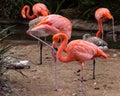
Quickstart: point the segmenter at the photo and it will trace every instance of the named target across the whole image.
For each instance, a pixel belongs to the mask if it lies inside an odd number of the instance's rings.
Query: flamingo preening
[[[34,19],[29,21],[29,29],[31,29],[38,23],[42,20],[43,16],[40,16]],[[39,42],[40,46],[40,60],[39,64],[42,64],[42,51],[43,43],[41,42]],[[44,32],[44,39],[46,42],[46,38],[48,35],[47,33],[46,36]],[[40,39],[42,37],[41,35]],[[41,32],[41,34],[42,34],[42,33]]]
[[[30,6],[26,5],[22,8],[21,14],[23,18],[33,19],[34,20],[30,20],[29,23],[29,29],[33,28],[37,23],[41,21],[43,17],[49,15],[50,13],[50,12],[45,4],[41,3],[37,3],[35,4],[34,4],[32,8],[33,13],[34,14],[30,15]],[[40,64],[42,64],[42,46],[43,46],[41,42],[40,43]]]
[[[101,33],[102,35],[102,40],[103,38],[103,33],[104,35],[103,28],[103,23],[107,21],[112,19],[113,35],[113,39],[115,43],[116,41],[116,39],[114,31],[114,18],[111,14],[109,10],[106,8],[98,8],[95,12],[95,17],[98,23],[98,30],[96,34],[96,37],[100,37]]]
[[[22,9],[21,14],[23,18],[34,19],[40,16],[46,16],[50,14],[50,12],[45,4],[41,3],[37,3],[35,4],[34,4],[32,8],[33,13],[34,14],[30,15],[30,6],[29,5],[25,5]]]
[[[54,42],[53,46],[50,45],[38,38],[39,37],[44,36],[44,37],[49,35],[53,35],[53,36],[58,33],[62,33],[66,34],[66,35],[68,38],[69,39],[71,38],[72,28],[72,23],[67,18],[60,15],[55,14],[51,14],[51,15],[46,16],[42,18],[43,19],[32,28],[27,30],[26,33],[31,36],[35,38],[46,45],[52,49],[52,54],[54,58],[55,64],[56,62],[56,57],[55,53],[56,55],[56,50],[55,50],[57,43],[55,44]],[[57,86],[57,81],[55,78],[55,83],[56,81],[55,86],[57,87],[55,88],[58,92],[59,90]],[[55,77],[56,79],[56,72],[55,73]],[[63,40],[61,39],[60,39],[61,41]],[[56,66],[55,69],[56,70]]]
[[[38,19],[40,18],[40,21],[36,23],[38,24],[34,25],[34,27],[30,28],[29,29],[27,32],[28,34],[32,32],[32,34],[36,35],[34,36],[43,37],[47,37],[49,35],[53,35],[60,32],[66,33],[70,40],[71,36],[72,30],[72,23],[67,18],[60,15],[54,14],[49,15],[44,17],[40,17]],[[40,63],[42,64],[42,55],[41,53]],[[42,46],[41,49],[42,51]]]
[[[72,41],[68,44],[67,45],[68,41],[68,36],[66,34],[62,33],[57,33],[59,34],[55,34],[52,39],[53,40],[53,44],[56,43],[58,43],[59,39],[63,38],[62,39],[62,40],[57,52],[57,58],[62,62],[69,63],[67,62],[77,61],[80,67],[80,71],[81,69],[80,74],[81,72],[80,77],[81,77],[80,79],[81,83],[80,87],[80,91],[82,91],[81,85],[82,87],[83,77],[82,70],[84,69],[83,66],[85,61],[95,59],[93,58],[101,56],[104,57],[106,60],[108,57],[108,55],[106,54],[94,44],[84,40],[74,40]],[[62,56],[62,53],[65,48],[66,50],[66,56]]]
[[[92,36],[89,34],[84,34],[82,38],[84,40],[92,43],[98,46],[98,48],[99,48],[104,51],[108,50],[108,46],[107,42],[106,42],[102,39],[98,37],[94,36]],[[96,62],[94,57],[93,62],[93,79],[95,79],[95,64]],[[76,71],[79,72],[80,72],[80,70]]]

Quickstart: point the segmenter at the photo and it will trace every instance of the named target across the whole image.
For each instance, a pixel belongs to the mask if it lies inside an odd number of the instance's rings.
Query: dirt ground
[[[55,87],[54,86],[54,63],[53,59],[51,55],[51,51],[48,47],[44,46],[43,51],[43,64],[38,66],[39,62],[39,47],[37,41],[14,41],[10,42],[9,43],[13,44],[13,46],[7,54],[10,56],[16,57],[20,59],[21,60],[27,60],[29,61],[30,69],[23,69],[22,71],[27,77],[22,76],[21,74],[15,71],[11,70],[6,73],[8,75],[11,87],[13,92],[10,96],[80,96],[79,94],[80,94],[79,89],[79,77],[76,72],[77,71],[79,67],[77,63],[77,62],[64,63],[57,61],[57,69],[58,87],[64,89],[60,92],[58,92],[54,91]],[[94,80],[90,79],[92,78],[92,61],[90,61],[86,62],[84,72],[83,71],[85,81],[83,83],[83,95],[80,95],[83,96],[120,96],[120,50],[114,49],[109,49],[107,52],[110,56],[108,60],[104,60],[103,58],[96,58],[96,79]]]

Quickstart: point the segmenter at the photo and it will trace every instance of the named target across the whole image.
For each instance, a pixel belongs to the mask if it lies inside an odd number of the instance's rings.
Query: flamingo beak
[[[57,45],[56,41],[53,41],[52,44],[53,47],[57,52],[58,48],[57,50]]]
[[[25,18],[26,18],[25,14],[22,14],[22,17]]]
[[[54,40],[52,43],[53,47],[55,47],[56,46],[56,42]]]
[[[30,35],[34,32],[36,31],[33,30],[28,30],[25,32],[29,35]]]
[[[113,19],[113,16],[109,13],[110,14],[106,14],[106,15],[109,19]]]
[[[31,34],[31,30],[27,30],[26,32],[29,36]]]

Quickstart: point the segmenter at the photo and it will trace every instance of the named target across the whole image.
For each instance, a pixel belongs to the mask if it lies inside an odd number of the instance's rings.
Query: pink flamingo
[[[33,19],[34,20],[30,20],[29,25],[29,29],[33,28],[34,26],[35,25],[42,20],[43,17],[49,15],[50,13],[46,5],[42,3],[38,3],[34,4],[32,9],[33,11],[33,15],[30,15],[30,7],[27,5],[25,5],[22,9],[21,13],[23,18]],[[40,64],[42,64],[42,44],[40,41]]]
[[[54,14],[53,14],[43,17],[43,19],[30,30],[33,31],[38,31],[36,32],[40,31],[44,31],[44,32],[49,34],[52,35],[53,35],[60,32],[65,33],[66,33],[69,39],[71,38],[72,26],[72,25],[69,19],[67,19],[67,18],[60,15]],[[41,34],[38,35],[41,36]]]
[[[57,43],[56,45],[54,42],[53,46],[51,46],[45,42],[38,38],[39,37],[43,36],[44,37],[50,35],[54,35],[58,33],[65,33],[69,40],[71,38],[72,28],[72,23],[67,18],[60,15],[55,14],[51,14],[51,15],[46,16],[42,18],[42,20],[31,29],[27,30],[26,33],[31,36],[35,38],[41,42],[45,44],[52,49],[52,54],[54,58],[55,64],[56,62],[56,57],[55,53],[56,55],[56,50],[53,48],[56,48]],[[55,82],[56,90],[59,90],[57,87],[56,72],[55,73]],[[56,71],[56,66],[55,69]],[[62,39],[61,40],[62,42]]]
[[[54,35],[52,39],[53,39],[53,44],[56,43],[58,43],[59,39],[63,38],[62,39],[62,41],[57,52],[57,58],[62,62],[66,62],[64,63],[75,61],[77,61],[80,67],[81,73],[80,71],[81,75],[80,73],[81,78],[80,79],[82,85],[83,80],[83,76],[82,72],[84,64],[85,61],[95,59],[93,58],[101,56],[104,57],[106,60],[108,57],[108,55],[106,54],[94,44],[83,40],[74,40],[72,41],[68,44],[67,45],[68,41],[68,36],[66,34],[62,33],[57,33],[59,34]],[[62,53],[65,48],[66,50],[66,56],[62,56]],[[82,86],[81,84],[80,89],[82,91],[81,85]]]
[[[46,5],[41,3],[37,3],[35,4],[34,4],[32,8],[33,13],[34,14],[30,15],[30,7],[27,5],[25,5],[22,9],[21,14],[23,18],[34,19],[40,16],[46,16],[50,14],[50,13]]]
[[[113,33],[113,39],[116,43],[116,38],[114,32],[114,19],[110,12],[107,8],[98,8],[95,12],[95,17],[98,23],[98,30],[96,34],[96,37],[100,37],[100,36],[102,32],[102,40],[103,38],[103,23],[110,19],[112,19]]]
[[[72,28],[72,23],[67,18],[60,15],[54,14],[52,14],[47,16],[40,18],[42,17],[38,17],[42,20],[36,23],[38,24],[34,25],[34,27],[29,29],[27,32],[28,34],[31,33],[36,36],[41,37],[45,37],[49,35],[53,35],[60,32],[66,33],[70,40],[71,36]],[[40,59],[40,64],[42,64],[42,55],[41,53],[41,59],[40,57],[41,61]],[[41,50],[42,52],[42,48],[41,46]],[[55,48],[55,45],[54,46]]]
[[[102,39],[98,37],[94,36],[92,36],[89,34],[84,34],[82,38],[84,40],[92,43],[98,46],[101,50],[105,51],[108,50],[108,46],[107,42],[106,42]],[[93,60],[93,79],[95,79],[95,64],[96,60],[94,58]],[[80,70],[76,71],[79,72],[80,72]]]
[[[43,16],[40,16],[34,19],[29,21],[29,29],[31,29],[38,23],[42,20]],[[42,51],[43,43],[41,42],[39,42],[40,46],[40,60],[39,64],[42,64]],[[46,41],[46,37],[45,37],[44,38],[45,42]],[[47,37],[49,35],[47,34],[46,34]],[[45,35],[44,33],[44,37]]]
[[[51,15],[46,16],[42,18],[43,19],[32,28],[28,30],[27,31],[28,36],[29,35],[33,34],[34,36],[41,37],[45,37],[49,35],[54,35],[61,32],[61,33],[65,33],[68,37],[70,39],[71,38],[72,28],[72,23],[67,18],[60,15],[55,14],[51,14]],[[54,47],[56,46],[55,44]]]

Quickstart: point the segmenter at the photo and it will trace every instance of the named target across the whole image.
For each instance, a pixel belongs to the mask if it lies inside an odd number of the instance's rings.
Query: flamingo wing
[[[51,15],[50,15],[43,17],[43,19],[37,24],[36,24],[32,30],[38,30],[42,29],[47,30],[45,31],[52,35],[59,33],[59,32],[67,34],[67,35],[70,39],[71,35],[72,29],[72,23],[66,18],[62,16],[54,14]]]
[[[96,49],[98,49],[96,45],[93,44],[83,40],[74,40],[70,42],[67,47],[67,53],[71,56],[69,57],[74,58],[78,61],[83,61],[92,59],[94,56],[94,55],[98,54],[97,53]]]

